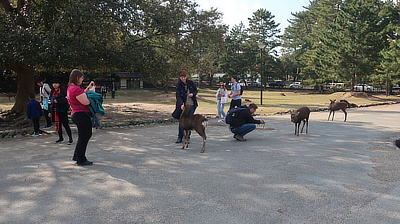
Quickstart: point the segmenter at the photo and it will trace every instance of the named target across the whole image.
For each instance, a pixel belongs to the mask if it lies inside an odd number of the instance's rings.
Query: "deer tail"
[[[203,127],[207,127],[208,125],[208,119],[206,118],[205,117],[202,121],[202,125]]]

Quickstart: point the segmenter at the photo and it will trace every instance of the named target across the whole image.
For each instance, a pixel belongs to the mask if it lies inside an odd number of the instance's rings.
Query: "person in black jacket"
[[[245,105],[241,107],[246,108],[242,110],[237,114],[235,119],[231,122],[230,127],[232,133],[234,133],[234,138],[239,141],[246,141],[243,136],[254,130],[256,128],[256,124],[265,124],[265,120],[255,120],[252,115],[254,114],[258,107],[254,104],[250,104],[247,108]]]
[[[73,141],[71,130],[69,124],[68,117],[68,113],[69,106],[67,98],[67,93],[65,89],[65,88],[60,85],[60,80],[58,79],[54,79],[53,81],[52,79],[53,90],[51,96],[51,105],[50,112],[49,116],[52,117],[56,125],[56,131],[58,132],[59,138],[55,143],[61,143],[64,141],[63,136],[62,129],[62,125],[63,125],[69,137],[68,145],[72,145]]]
[[[195,84],[192,80],[187,79],[187,75],[186,71],[183,70],[179,71],[179,78],[178,82],[176,86],[176,108],[174,113],[178,115],[173,117],[178,118],[180,118],[179,117],[184,108],[184,103],[189,104],[191,108],[188,113],[188,115],[193,115],[198,105],[196,97],[197,93],[197,88]],[[183,133],[183,132],[180,126],[179,125],[179,129],[177,141],[174,143],[182,143]],[[190,132],[189,134],[189,139],[190,137]]]

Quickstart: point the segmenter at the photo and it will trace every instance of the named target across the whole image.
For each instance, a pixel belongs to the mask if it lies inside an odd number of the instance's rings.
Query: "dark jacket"
[[[51,106],[49,110],[50,112],[55,113],[53,112],[62,113],[67,113],[69,109],[69,106],[67,98],[67,93],[65,88],[61,86],[60,85],[59,90],[60,90],[58,94],[58,90],[55,94],[54,92],[55,90],[52,91],[51,98]],[[57,100],[57,103],[54,102],[54,100]]]
[[[27,105],[27,118],[30,119],[36,119],[41,117],[42,116],[43,116],[42,108],[39,102],[34,99],[32,99]]]
[[[230,126],[232,128],[238,128],[245,124],[249,123],[260,124],[260,120],[255,120],[251,114],[250,110],[249,109],[246,105],[245,105],[241,107],[246,108],[247,109],[240,111],[240,113],[235,116],[237,116],[232,122]]]
[[[187,98],[187,91],[186,86],[188,87],[189,91],[189,93],[192,93],[193,95],[192,99],[194,104],[194,108],[197,108],[198,105],[196,96],[198,92],[195,84],[192,80],[188,80],[187,78],[186,83],[188,84],[184,84],[179,78],[177,85],[176,86],[176,108],[172,115],[175,118],[179,119],[179,117],[182,111],[181,108],[182,105],[186,102]]]

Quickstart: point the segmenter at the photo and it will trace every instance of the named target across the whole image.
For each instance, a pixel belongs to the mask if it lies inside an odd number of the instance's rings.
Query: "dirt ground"
[[[107,113],[103,116],[99,116],[100,121],[106,123],[111,123],[117,125],[126,124],[127,122],[134,121],[162,120],[171,118],[171,115],[176,106],[172,105],[160,104],[146,103],[104,103],[103,107]],[[0,111],[0,132],[9,131],[20,131],[26,129],[32,128],[32,125],[30,121],[26,119],[26,115],[9,114],[9,111]],[[210,111],[206,108],[198,108],[196,112],[202,114],[206,115],[210,117],[216,116],[216,111]],[[174,100],[175,95],[171,94],[166,94],[158,97],[163,98],[173,98],[170,100]],[[41,127],[45,125],[45,121],[43,117],[41,120]]]
[[[138,121],[161,120],[170,119],[175,106],[170,104],[175,101],[175,94],[173,93],[148,95],[150,94],[142,94],[135,93],[134,98],[130,95],[133,93],[128,93],[124,96],[121,95],[115,99],[106,99],[103,104],[106,114],[100,117],[101,122],[117,125],[122,125],[128,123],[126,122]],[[0,111],[0,133],[7,131],[19,131],[28,129],[32,129],[32,125],[30,121],[26,119],[26,115],[9,114],[9,111],[4,110]],[[342,99],[346,98],[350,101],[356,98],[367,98],[373,101],[374,96],[370,96],[365,93],[360,93],[338,92],[331,94],[331,97],[338,99]],[[198,107],[195,112],[210,118],[215,118],[217,115],[217,108]],[[198,102],[213,102],[214,98],[199,97],[198,98]],[[41,126],[45,126],[45,121],[42,117],[41,122]],[[259,115],[264,115],[261,108],[257,113],[262,113]],[[383,99],[376,99],[377,101],[381,101]],[[243,102],[247,102],[245,97]]]

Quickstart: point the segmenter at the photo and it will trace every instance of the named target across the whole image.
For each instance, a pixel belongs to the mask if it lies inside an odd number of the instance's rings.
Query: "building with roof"
[[[140,74],[136,72],[117,72],[116,71],[115,76],[120,85],[120,89],[139,89],[143,88],[143,82],[142,78]]]

